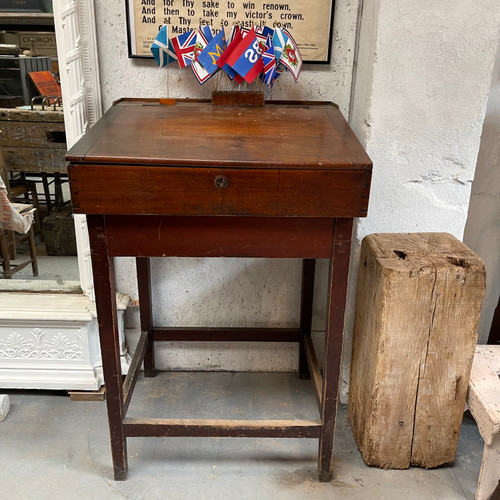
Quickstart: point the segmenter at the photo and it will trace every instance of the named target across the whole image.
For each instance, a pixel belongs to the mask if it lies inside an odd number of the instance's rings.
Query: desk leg
[[[90,241],[95,292],[101,350],[106,391],[106,400],[115,480],[125,480],[127,476],[127,456],[126,439],[122,422],[125,416],[123,401],[122,378],[120,360],[120,351],[113,263],[108,251],[106,224],[105,217],[98,215],[87,216]]]
[[[148,340],[144,360],[144,377],[154,377],[156,374],[154,356],[154,344],[152,328],[152,313],[151,288],[150,259],[147,257],[137,257],[136,261],[140,315],[141,330],[148,333]]]
[[[311,329],[313,308],[314,277],[315,277],[315,259],[303,259],[302,268],[301,306],[300,315],[300,334],[299,357],[299,374],[301,379],[310,379],[310,374],[304,344],[304,336],[311,333]]]
[[[341,356],[348,277],[352,229],[353,223],[352,219],[336,219],[332,255],[330,261],[326,332],[325,337],[325,350],[326,356],[323,377],[323,386],[321,419],[322,425],[319,444],[319,454],[318,465],[320,482],[331,481],[332,473],[333,445],[341,363]]]

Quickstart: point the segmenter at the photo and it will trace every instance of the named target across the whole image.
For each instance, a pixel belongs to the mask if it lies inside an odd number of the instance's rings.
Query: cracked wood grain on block
[[[364,460],[368,465],[400,469],[416,466],[428,468],[452,462],[455,456],[476,340],[480,310],[485,291],[485,270],[483,261],[456,238],[446,233],[418,233],[414,234],[373,234],[363,240],[358,280],[349,402],[349,413],[355,438]]]

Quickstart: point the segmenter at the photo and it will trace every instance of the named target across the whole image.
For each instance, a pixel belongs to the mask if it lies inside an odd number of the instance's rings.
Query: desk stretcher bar
[[[125,418],[123,422],[126,437],[154,436],[159,437],[250,437],[254,438],[261,437],[284,438],[318,438],[321,430],[321,420],[222,420],[200,419],[173,419],[151,418]]]

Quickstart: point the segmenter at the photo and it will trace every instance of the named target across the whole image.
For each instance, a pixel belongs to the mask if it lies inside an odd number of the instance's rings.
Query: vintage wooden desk
[[[353,217],[366,217],[371,175],[371,162],[337,108],[330,103],[270,103],[260,107],[216,107],[207,102],[180,101],[166,107],[153,100],[123,100],[115,104],[95,126],[68,152],[70,184],[74,213],[87,214],[89,230],[115,480],[125,480],[127,475],[126,438],[140,436],[296,437],[319,438],[319,479],[324,482],[331,479],[333,443]],[[298,342],[300,346],[300,377],[312,376],[319,406],[319,420],[188,420],[152,418],[128,418],[126,414],[140,367],[144,360],[145,377],[155,376],[154,343],[167,340],[254,341]],[[295,329],[255,328],[164,328],[152,324],[149,258],[154,256],[303,258],[302,296],[300,325]],[[124,383],[121,376],[113,267],[114,256],[136,256],[142,335]],[[326,344],[326,358],[320,370],[310,337],[315,258],[330,258]]]

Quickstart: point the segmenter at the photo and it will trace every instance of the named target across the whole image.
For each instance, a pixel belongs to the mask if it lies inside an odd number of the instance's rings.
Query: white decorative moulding
[[[0,359],[40,359],[44,360],[49,359],[53,360],[60,359],[70,360],[75,359],[80,360],[84,358],[83,347],[81,342],[82,334],[81,328],[77,331],[69,330],[66,334],[60,331],[56,333],[52,332],[48,334],[39,328],[35,328],[31,331],[27,331],[22,333],[14,332],[5,339],[0,338]]]
[[[84,295],[54,294],[0,293],[0,388],[32,389],[83,390],[97,390],[103,383],[102,364],[98,338],[98,329],[95,305]],[[123,317],[130,298],[123,294],[117,294],[118,316],[121,346],[122,372],[127,373],[129,359],[124,340]]]

